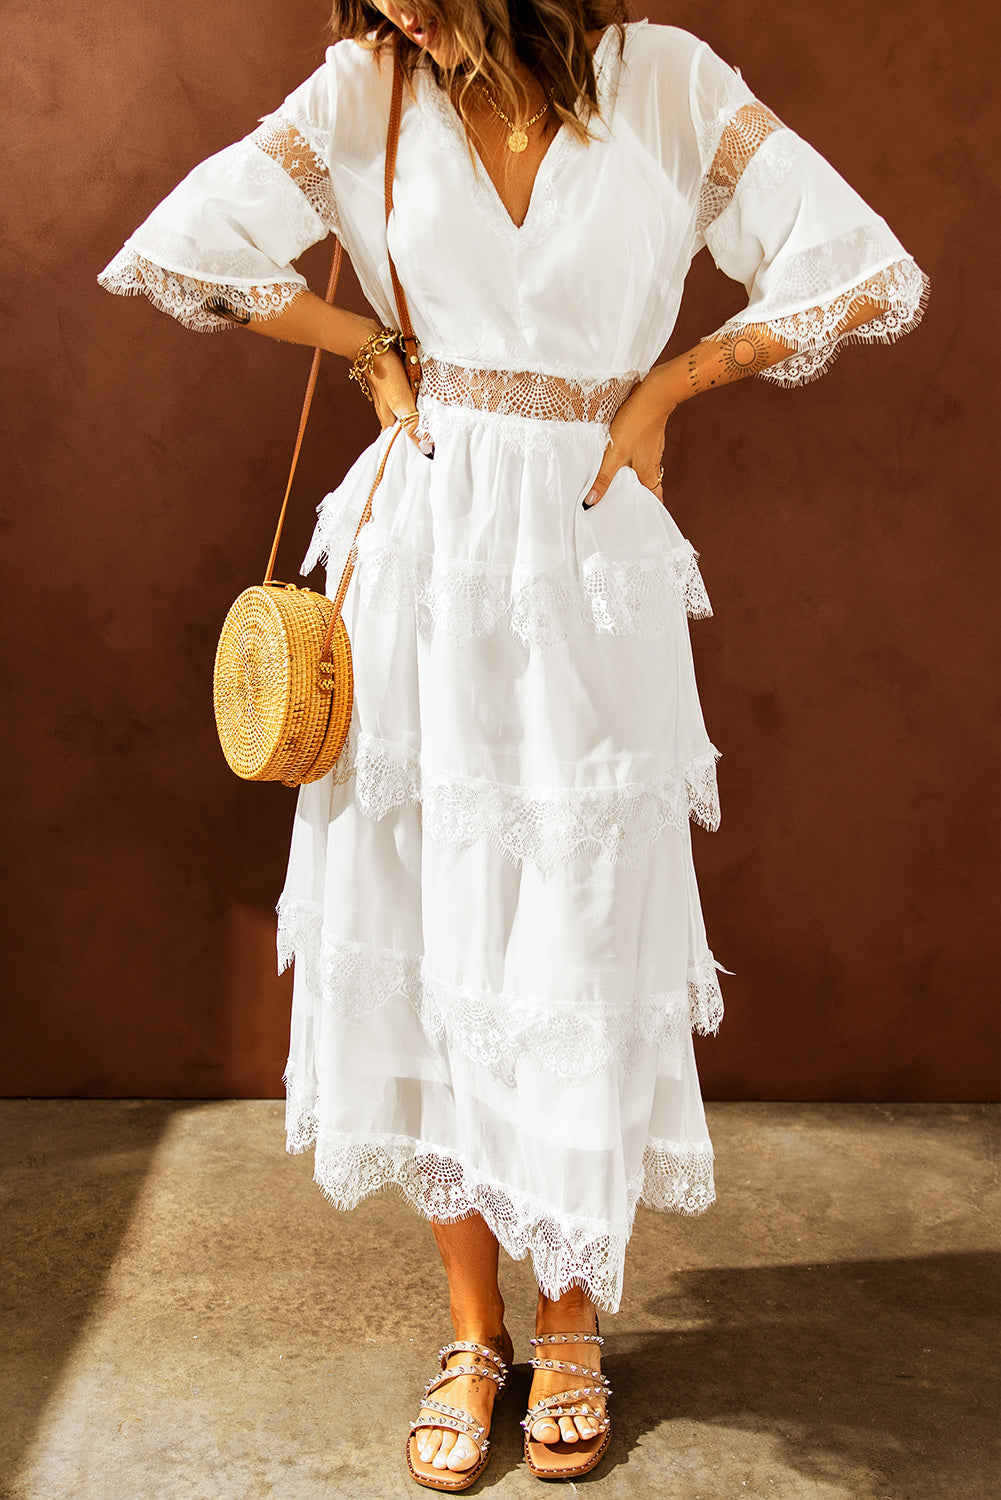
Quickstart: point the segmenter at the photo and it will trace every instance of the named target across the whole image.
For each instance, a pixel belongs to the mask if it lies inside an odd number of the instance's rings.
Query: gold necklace
[[[519,154],[525,151],[529,143],[528,130],[542,119],[550,107],[554,94],[554,89],[550,91],[541,109],[521,126],[517,125],[508,118],[496,103],[487,85],[481,82],[481,88],[493,110],[508,128],[509,134],[506,145],[512,153]]]

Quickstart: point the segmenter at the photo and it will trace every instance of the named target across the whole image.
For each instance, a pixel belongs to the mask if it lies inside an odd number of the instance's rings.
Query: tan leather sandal
[[[529,1362],[533,1369],[550,1370],[577,1377],[577,1386],[543,1398],[530,1409],[521,1424],[525,1431],[524,1449],[527,1464],[533,1475],[541,1479],[558,1480],[576,1477],[593,1469],[603,1456],[610,1442],[611,1425],[607,1415],[607,1399],[613,1393],[607,1379],[601,1372],[587,1365],[562,1360],[533,1357]],[[599,1424],[599,1431],[591,1438],[545,1444],[531,1437],[532,1428],[539,1419],[550,1418],[558,1422],[560,1416],[585,1416]],[[530,1341],[533,1347],[587,1343],[602,1346],[604,1341],[598,1334],[572,1333],[537,1336]],[[601,1401],[601,1406],[593,1404],[594,1399]]]
[[[411,1425],[407,1446],[407,1460],[410,1473],[417,1483],[436,1490],[460,1491],[470,1487],[483,1472],[488,1462],[490,1445],[486,1427],[472,1420],[469,1413],[457,1407],[431,1399],[432,1393],[456,1377],[476,1374],[496,1382],[498,1399],[504,1389],[509,1367],[496,1352],[485,1345],[467,1341],[456,1341],[442,1347],[438,1352],[441,1373],[428,1379],[421,1407],[422,1412],[434,1412],[434,1421],[417,1419]],[[480,1451],[479,1461],[470,1469],[459,1471],[436,1468],[420,1459],[416,1436],[418,1429],[432,1426],[453,1431],[472,1440]],[[448,1367],[446,1362],[454,1353],[469,1353],[477,1361]]]

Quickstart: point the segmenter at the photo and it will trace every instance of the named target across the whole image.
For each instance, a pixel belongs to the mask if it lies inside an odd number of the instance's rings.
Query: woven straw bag
[[[273,569],[318,372],[321,350],[315,349],[285,494],[264,581],[241,592],[226,616],[217,646],[213,680],[214,713],[222,750],[231,769],[244,780],[279,781],[291,787],[319,779],[335,766],[346,741],[353,703],[353,674],[350,644],[341,611],[355,565],[358,535],[371,516],[373,497],[383,478],[389,454],[403,427],[398,421],[388,442],[356,531],[335,597],[331,599],[312,590],[273,581]],[[404,294],[390,257],[390,267],[406,352],[406,367],[415,401],[421,378],[419,356]],[[396,64],[386,154],[386,223],[392,210],[392,186],[402,100],[402,74]],[[332,302],[340,270],[341,246],[335,246],[326,300]]]

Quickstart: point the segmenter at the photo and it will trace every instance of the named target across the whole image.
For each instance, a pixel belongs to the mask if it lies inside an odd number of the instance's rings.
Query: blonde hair
[[[581,141],[589,139],[588,121],[599,112],[595,73],[586,33],[615,25],[622,46],[627,13],[624,0],[497,0],[415,0],[413,10],[425,21],[432,20],[455,42],[462,61],[444,69],[365,0],[334,0],[330,26],[337,37],[353,39],[378,51],[395,43],[408,81],[421,66],[430,68],[438,84],[450,93],[469,134],[469,90],[482,81],[500,106],[515,119],[528,115],[529,97],[516,69],[516,62],[526,66],[546,91],[552,90],[551,108],[556,119]]]

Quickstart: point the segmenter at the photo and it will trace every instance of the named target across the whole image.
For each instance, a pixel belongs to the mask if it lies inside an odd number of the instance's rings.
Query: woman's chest
[[[551,328],[591,320],[595,348],[607,347],[610,332],[638,301],[681,283],[690,258],[695,210],[687,195],[669,180],[638,138],[630,132],[603,131],[586,144],[560,130],[543,153],[534,154],[497,183],[468,145],[448,100],[424,98],[403,113],[387,241],[410,301],[416,325],[423,323],[425,338],[463,322],[471,348],[492,334],[513,343],[536,338],[548,344]],[[384,261],[386,241],[383,162],[334,167],[337,202],[353,241],[352,254]]]

